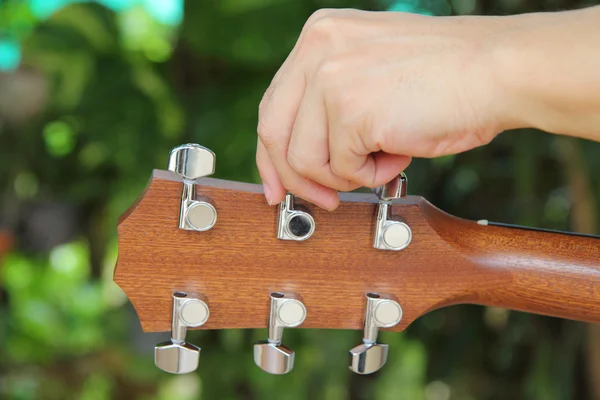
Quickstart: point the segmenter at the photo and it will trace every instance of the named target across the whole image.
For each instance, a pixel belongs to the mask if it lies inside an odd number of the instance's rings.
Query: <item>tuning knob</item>
[[[393,200],[406,197],[407,183],[407,176],[402,172],[401,174],[388,183],[377,188],[376,193],[379,198],[373,246],[377,249],[398,251],[407,247],[410,243],[412,239],[412,232],[409,226],[404,222],[397,219],[393,219],[391,215],[391,206]]]
[[[365,314],[364,333],[363,343],[350,350],[351,362],[349,368],[354,372],[358,374],[370,374],[379,370],[387,362],[388,345],[376,342],[379,328],[389,328],[394,326],[399,323],[402,318],[403,312],[400,304],[390,297],[385,297],[377,293],[368,293],[366,296],[367,302]]]
[[[268,340],[259,342],[254,345],[254,362],[263,370],[272,374],[285,374],[289,372],[293,369],[294,359],[295,352],[281,343],[283,332],[283,328],[291,328],[299,326],[306,319],[306,308],[297,295],[290,293],[284,293],[276,292],[270,294],[271,299],[270,306],[269,327]]]
[[[186,144],[172,149],[170,154],[168,168],[169,170],[178,174],[183,178],[183,185],[180,210],[179,223],[178,228],[186,230],[205,231],[210,229],[215,225],[217,218],[217,212],[213,205],[205,201],[196,200],[194,181],[199,178],[211,175],[215,172],[216,156],[212,151],[206,148],[196,144]]]
[[[281,240],[287,240],[302,241],[311,237],[315,229],[315,222],[313,218],[308,212],[295,208],[294,203],[294,194],[288,193],[285,198],[280,204],[279,208],[278,225],[277,238]]]
[[[185,342],[187,328],[201,326],[208,320],[209,314],[209,308],[205,301],[199,297],[190,297],[186,293],[178,292],[173,294],[172,319],[171,341],[162,343],[155,346],[155,364],[160,369],[173,374],[184,374],[196,370],[199,362],[200,348],[192,344]]]

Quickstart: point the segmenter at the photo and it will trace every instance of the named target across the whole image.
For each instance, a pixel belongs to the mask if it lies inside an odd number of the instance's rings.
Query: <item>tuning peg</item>
[[[284,327],[291,328],[296,327],[303,323],[306,317],[306,308],[297,295],[292,293],[285,293],[275,292],[270,294],[270,312],[268,334],[268,340],[259,342],[254,345],[254,362],[263,370],[272,374],[285,374],[289,372],[293,369],[294,359],[294,351],[281,343]]]
[[[402,318],[403,312],[402,308],[399,303],[390,297],[385,297],[377,293],[370,293],[366,294],[367,301],[365,315],[363,343],[350,350],[351,363],[349,367],[352,371],[358,374],[370,374],[379,370],[387,362],[388,345],[382,344],[376,342],[379,328],[389,328],[394,326],[399,323]]]
[[[200,348],[192,344],[184,342],[188,327],[197,327],[202,325],[209,319],[209,307],[201,296],[195,297],[188,296],[186,293],[178,292],[173,294],[171,341],[161,343],[155,346],[155,364],[160,369],[173,374],[184,374],[196,370],[199,362]]]
[[[288,193],[285,198],[279,205],[279,212],[277,238],[283,240],[289,240],[302,241],[308,239],[314,233],[315,227],[315,222],[312,216],[306,211],[295,209],[294,204],[294,194]]]
[[[205,231],[211,229],[217,221],[217,212],[213,205],[205,201],[196,200],[194,181],[199,178],[211,175],[215,172],[216,156],[211,150],[196,144],[185,144],[172,149],[170,153],[168,168],[169,170],[178,174],[183,178],[183,185],[178,228],[186,230]]]
[[[375,191],[379,198],[373,246],[377,249],[386,250],[401,250],[407,247],[410,243],[412,239],[412,232],[409,226],[403,221],[393,219],[391,215],[391,206],[393,200],[406,197],[407,185],[407,176],[402,172],[401,174],[388,183],[379,187]]]

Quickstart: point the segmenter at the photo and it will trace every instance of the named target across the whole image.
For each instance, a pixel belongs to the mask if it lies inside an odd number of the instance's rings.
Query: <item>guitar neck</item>
[[[460,220],[460,228],[452,227],[453,234],[448,233],[449,240],[464,257],[484,271],[488,279],[499,281],[498,285],[474,293],[473,298],[468,301],[476,304],[499,307],[552,316],[598,323],[600,319],[600,241],[598,237],[541,230],[497,224],[485,224]],[[440,223],[439,230],[451,228]]]
[[[410,227],[413,239],[405,250],[387,251],[373,248],[374,223],[379,207],[377,197],[371,194],[353,193],[341,194],[341,206],[334,212],[328,212],[301,201],[296,206],[307,208],[316,222],[315,235],[304,241],[278,240],[277,235],[277,208],[266,204],[260,186],[205,178],[196,182],[197,197],[210,202],[218,212],[218,221],[212,229],[202,232],[178,229],[183,182],[172,173],[156,171],[147,190],[123,217],[119,226],[119,260],[114,277],[135,307],[145,331],[165,331],[171,328],[172,294],[179,291],[202,294],[211,305],[210,319],[198,329],[265,328],[267,321],[269,292],[293,292],[302,297],[307,310],[303,328],[363,329],[365,293],[374,292],[396,296],[403,309],[402,320],[391,330],[403,330],[414,321],[431,310],[454,304],[470,303],[600,323],[600,239],[596,238],[510,227],[484,225],[454,217],[440,210],[421,197],[411,195],[392,204],[391,213]]]
[[[185,342],[187,329],[268,328],[268,340],[254,344],[254,362],[267,373],[286,374],[293,366],[293,351],[281,343],[284,328],[364,329],[363,341],[350,350],[350,369],[362,375],[377,371],[386,361],[388,347],[377,343],[378,329],[402,330],[431,310],[454,304],[470,303],[600,323],[600,238],[478,223],[449,215],[418,196],[405,196],[407,177],[403,174],[378,190],[378,194],[340,193],[340,206],[332,213],[288,195],[278,207],[267,205],[261,186],[207,178],[215,169],[215,153],[191,143],[172,149],[169,159],[169,172],[156,170],[144,194],[123,214],[119,224],[119,255],[114,278],[132,302],[145,332],[171,330],[171,340],[155,346],[155,364],[170,373],[187,373],[197,368],[200,348]]]
[[[470,303],[600,323],[600,238],[485,224],[454,218],[418,196],[405,196],[407,179],[404,173],[380,189],[377,194],[341,193],[339,207],[331,213],[289,195],[277,208],[266,204],[261,186],[207,178],[215,169],[215,153],[198,145],[187,144],[171,150],[168,171],[155,171],[144,194],[123,214],[119,224],[119,255],[114,278],[132,302],[145,332],[171,330],[171,340],[155,346],[155,363],[163,370],[174,373],[192,372],[197,366],[200,349],[184,342],[187,329],[269,328],[268,339],[254,346],[255,363],[265,371],[278,374],[287,373],[292,368],[293,352],[281,343],[283,329],[298,328],[364,329],[363,342],[351,350],[351,370],[361,374],[376,372],[385,362],[387,347],[376,344],[378,328],[400,331],[431,310],[454,304]]]

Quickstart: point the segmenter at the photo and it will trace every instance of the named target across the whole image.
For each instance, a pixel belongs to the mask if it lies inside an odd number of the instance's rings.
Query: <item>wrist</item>
[[[493,78],[493,90],[495,94],[496,108],[496,118],[502,131],[523,128],[542,128],[543,122],[538,116],[543,113],[544,104],[538,100],[537,88],[540,79],[539,70],[542,65],[536,50],[539,46],[538,41],[544,37],[536,32],[544,27],[545,14],[524,14],[513,16],[501,17],[500,27],[492,41],[490,56],[490,68]]]
[[[600,81],[597,77],[597,72],[600,68],[600,57],[590,50],[600,46],[600,32],[597,27],[597,22],[600,17],[600,8],[563,12],[526,14],[507,18],[493,45],[492,68],[500,99],[499,113],[503,129],[535,128],[551,133],[569,134],[576,136],[588,136],[593,129],[592,122],[597,121],[599,102]]]

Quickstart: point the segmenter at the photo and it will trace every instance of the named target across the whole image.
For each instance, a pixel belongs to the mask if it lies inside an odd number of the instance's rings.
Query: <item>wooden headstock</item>
[[[485,226],[448,215],[416,195],[394,202],[391,213],[402,218],[412,228],[412,243],[400,252],[373,249],[373,231],[378,199],[374,194],[341,193],[341,206],[334,212],[328,212],[303,202],[316,222],[316,231],[307,241],[279,241],[276,236],[278,207],[266,204],[260,185],[201,178],[195,182],[197,194],[211,203],[218,212],[218,220],[212,229],[204,232],[189,231],[178,228],[183,179],[171,172],[155,170],[146,191],[122,217],[118,226],[119,256],[114,278],[136,308],[144,332],[171,330],[172,293],[181,291],[205,295],[210,307],[210,319],[199,329],[266,328],[269,314],[269,293],[275,291],[294,292],[301,296],[308,312],[303,328],[362,329],[366,292],[379,292],[395,296],[403,307],[404,317],[393,330],[402,330],[420,316],[434,309],[457,303],[485,304],[589,321],[600,321],[600,243],[598,239],[510,228]]]

